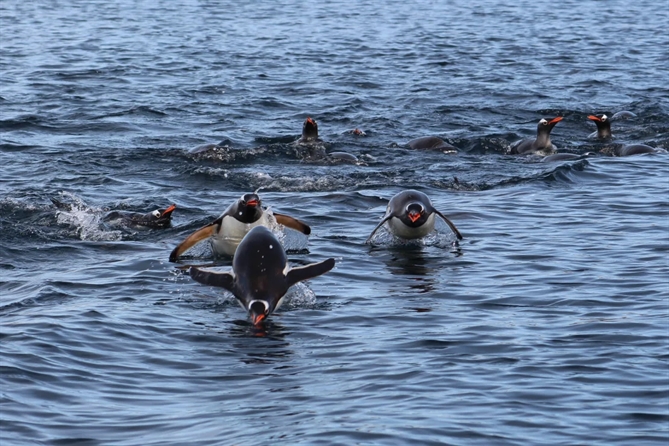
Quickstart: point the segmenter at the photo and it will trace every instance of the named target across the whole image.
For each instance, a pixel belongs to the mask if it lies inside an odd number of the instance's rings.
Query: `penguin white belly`
[[[263,212],[262,217],[255,222],[251,223],[243,223],[231,216],[227,216],[223,217],[219,231],[212,236],[211,241],[211,245],[213,252],[217,255],[224,255],[233,256],[239,244],[247,233],[254,227],[259,226],[271,227],[274,221],[273,216],[267,212]]]
[[[435,214],[431,214],[424,224],[419,227],[410,227],[406,225],[399,219],[393,216],[387,223],[391,233],[398,237],[406,239],[411,239],[422,238],[434,230],[435,224]]]

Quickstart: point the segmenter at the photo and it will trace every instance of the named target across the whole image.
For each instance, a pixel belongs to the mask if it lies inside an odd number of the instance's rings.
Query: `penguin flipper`
[[[305,223],[292,217],[286,215],[273,212],[273,214],[277,222],[282,225],[298,231],[308,236],[311,232],[311,228]]]
[[[456,236],[458,240],[462,240],[464,238],[452,222],[445,216],[437,210],[435,208],[434,212],[446,222]]]
[[[290,269],[285,276],[288,288],[298,282],[312,278],[323,274],[331,270],[335,265],[335,261],[332,257],[324,261]]]
[[[219,272],[203,271],[196,267],[191,267],[189,272],[191,277],[196,281],[203,284],[213,286],[220,287],[232,292],[234,284],[234,273],[230,272]]]
[[[170,262],[176,262],[178,257],[193,246],[203,240],[207,238],[212,236],[215,232],[217,228],[218,220],[210,224],[199,229],[189,236],[182,242],[176,247],[173,250],[170,254],[169,259]]]
[[[378,229],[386,222],[392,218],[392,214],[389,213],[383,218],[379,224],[374,228],[372,232],[367,239],[366,238],[365,244],[369,244],[372,238]]]

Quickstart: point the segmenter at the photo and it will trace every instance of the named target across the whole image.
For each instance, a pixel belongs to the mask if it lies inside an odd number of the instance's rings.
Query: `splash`
[[[92,207],[87,204],[79,197],[74,194],[62,191],[57,198],[52,198],[53,203],[59,209],[56,213],[56,220],[58,224],[67,225],[74,229],[78,238],[84,241],[117,241],[122,239],[122,232],[117,230],[104,230],[101,224],[101,220],[104,214],[104,210]]]

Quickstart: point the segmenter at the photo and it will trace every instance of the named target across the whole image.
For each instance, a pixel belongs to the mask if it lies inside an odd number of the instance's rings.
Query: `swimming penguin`
[[[450,220],[432,206],[430,199],[424,193],[414,190],[405,190],[392,197],[387,206],[386,214],[382,220],[374,229],[368,238],[365,243],[369,243],[376,232],[384,223],[388,222],[388,227],[391,233],[398,237],[406,239],[414,239],[423,237],[433,231],[435,226],[435,214],[442,218],[451,229],[459,240],[463,238],[459,231]]]
[[[289,268],[286,255],[279,241],[270,230],[262,226],[256,226],[247,234],[239,245],[233,259],[232,272],[211,272],[194,267],[190,267],[190,275],[197,282],[208,285],[221,287],[231,292],[249,314],[253,324],[257,325],[281,305],[283,298],[290,287],[298,282],[321,275],[331,270],[335,264],[334,258],[330,258],[321,262],[293,268]]]
[[[406,143],[405,147],[412,149],[419,150],[438,150],[451,153],[456,152],[458,149],[450,144],[439,138],[435,136],[426,136],[428,137],[423,137],[412,140]]]
[[[643,144],[632,144],[630,145],[624,145],[615,147],[612,154],[619,157],[626,156],[636,155],[650,153],[666,153],[666,150],[661,148],[657,148]]]
[[[587,152],[582,154],[570,153],[557,153],[544,157],[540,162],[549,162],[566,161],[570,161],[583,159],[596,154],[592,152]]]
[[[297,144],[309,144],[323,141],[319,138],[318,129],[318,125],[316,121],[310,117],[307,117],[303,123],[302,134],[301,138],[296,141]]]
[[[664,151],[664,149],[655,148],[644,144],[633,144],[629,145],[619,144],[613,144],[615,145],[605,147],[602,151],[603,153],[621,157],[648,153],[660,153]],[[588,137],[595,137],[599,139],[612,139],[611,126],[611,121],[613,118],[610,119],[604,114],[599,116],[589,114],[588,119],[594,121],[597,126],[597,131]],[[630,112],[619,112],[614,115],[614,117],[623,115],[626,120],[628,114],[634,115]]]
[[[612,138],[611,127],[611,122],[605,113],[599,116],[591,115],[587,116],[589,120],[594,121],[597,127],[597,131],[589,135],[590,138],[608,139]]]
[[[510,149],[510,154],[530,154],[535,153],[547,155],[557,150],[556,148],[552,143],[550,139],[550,132],[555,125],[563,119],[563,117],[555,117],[555,118],[548,120],[542,118],[539,122],[537,128],[537,135],[536,139],[527,139],[519,141],[513,144]]]
[[[103,217],[103,222],[114,222],[118,221],[125,226],[143,226],[153,228],[165,228],[171,226],[171,214],[176,209],[176,205],[172,204],[167,209],[158,209],[145,214],[125,211],[111,211]]]
[[[255,226],[270,226],[274,221],[278,223],[307,235],[311,233],[310,226],[292,217],[277,213],[268,213],[262,207],[260,197],[255,193],[248,193],[243,195],[226,209],[220,217],[213,222],[197,230],[177,246],[170,254],[169,261],[176,262],[179,256],[202,240],[209,239],[214,254],[232,256],[245,235]]]

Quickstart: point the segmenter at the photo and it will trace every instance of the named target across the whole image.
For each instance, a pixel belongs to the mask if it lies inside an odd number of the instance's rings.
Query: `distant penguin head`
[[[151,223],[151,226],[161,226],[159,227],[167,226],[171,224],[171,216],[172,212],[176,209],[176,205],[172,203],[168,208],[164,209],[158,209],[151,212],[145,215],[144,218],[147,222]]]
[[[611,138],[611,123],[607,115],[603,114],[599,116],[593,115],[589,115],[588,118],[589,120],[594,121],[597,127],[597,136],[600,138]]]
[[[302,139],[309,140],[314,139],[318,139],[318,126],[316,121],[310,117],[307,117],[303,125],[302,135]]]
[[[401,219],[407,226],[414,227],[418,227],[424,224],[428,217],[426,210],[423,204],[419,202],[413,202],[408,204],[405,208],[405,212]]]
[[[259,325],[262,321],[266,319],[270,312],[271,306],[269,302],[265,300],[256,299],[249,302],[248,307],[248,311],[252,321],[253,325]]]
[[[558,116],[549,120],[543,118],[539,121],[538,126],[538,131],[546,131],[550,132],[555,125],[562,120],[563,120],[563,117]]]

